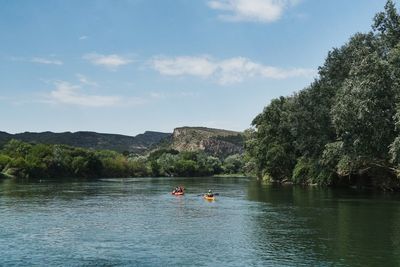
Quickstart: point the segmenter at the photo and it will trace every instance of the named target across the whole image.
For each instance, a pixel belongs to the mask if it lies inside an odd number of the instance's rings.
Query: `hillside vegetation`
[[[92,132],[77,132],[73,133],[69,132],[60,133],[46,132],[35,133],[29,132],[14,134],[9,134],[5,132],[0,132],[0,146],[4,145],[8,142],[13,139],[19,140],[30,143],[42,144],[65,145],[96,150],[110,150],[127,154],[146,154],[152,151],[163,148],[166,149],[173,149],[179,151],[203,151],[207,154],[222,158],[226,157],[233,154],[243,153],[244,139],[241,133],[227,130],[202,127],[181,127],[174,129],[173,134],[148,131],[142,134],[135,136],[130,136],[114,134],[108,134]]]
[[[400,188],[400,53],[400,16],[392,1],[387,1],[384,11],[375,15],[371,32],[354,34],[346,44],[329,52],[324,64],[319,68],[319,76],[310,86],[291,96],[274,99],[253,121],[254,130],[246,144],[249,160],[258,176],[277,181],[290,181],[303,184],[348,185],[373,186],[391,190]]]
[[[82,131],[73,133],[69,132],[59,133],[48,132],[34,133],[29,132],[14,134],[9,134],[4,132],[0,132],[0,145],[3,145],[12,139],[20,140],[25,142],[47,144],[60,144],[97,150],[111,150],[119,152],[124,152],[143,153],[159,143],[162,139],[170,137],[171,133],[166,133],[147,131],[134,137],[130,136],[114,134],[108,134],[92,132],[84,132]]]
[[[11,139],[0,151],[0,179],[8,178],[27,179],[47,179],[80,178],[119,177],[171,176],[207,176],[219,174],[227,174],[238,173],[242,171],[243,161],[241,155],[231,155],[224,159],[220,159],[209,155],[202,151],[184,151],[180,152],[172,149],[159,149],[145,155],[130,154],[126,155],[114,151],[106,150],[95,150],[73,147],[65,145],[39,144],[31,144],[19,140]]]
[[[199,127],[184,127],[175,129],[173,135],[155,132],[146,132],[135,137],[89,132],[65,133],[25,133],[13,135],[5,133],[0,133],[0,140],[3,144],[0,153],[0,178],[14,177],[28,179],[122,177],[165,176],[205,176],[221,174],[235,174],[243,172],[243,136],[237,132]]]

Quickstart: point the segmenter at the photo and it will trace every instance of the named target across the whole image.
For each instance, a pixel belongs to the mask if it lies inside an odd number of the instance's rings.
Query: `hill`
[[[130,136],[115,134],[109,134],[85,131],[56,133],[52,132],[27,132],[15,134],[11,134],[4,132],[0,132],[0,147],[10,140],[15,139],[31,143],[56,144],[63,144],[72,146],[98,150],[112,150],[120,152],[128,151],[135,153],[144,153],[151,150],[162,148],[171,148],[180,151],[194,151],[201,150],[210,155],[222,157],[243,152],[243,137],[240,132],[202,127],[180,127],[174,129],[173,133],[165,133],[149,131],[135,136]]]
[[[15,134],[9,134],[5,132],[0,132],[0,145],[4,144],[10,140],[15,139],[27,142],[35,143],[54,144],[63,144],[78,147],[88,148],[98,150],[103,150],[103,149],[121,152],[127,151],[135,153],[141,153],[158,143],[163,139],[172,135],[170,133],[166,133],[147,131],[134,137],[130,136],[115,134],[110,134],[82,131],[77,132],[65,132],[61,133],[47,132],[33,133],[35,132],[27,132]]]

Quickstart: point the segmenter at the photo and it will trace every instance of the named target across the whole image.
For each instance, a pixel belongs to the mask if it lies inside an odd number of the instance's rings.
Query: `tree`
[[[224,172],[230,174],[237,174],[242,173],[242,169],[244,164],[243,160],[243,156],[239,154],[236,154],[228,156],[225,160],[224,159],[223,166]]]
[[[29,144],[15,139],[12,139],[4,146],[2,152],[7,155],[11,157],[24,157],[29,154],[32,147],[33,146]]]
[[[143,177],[146,176],[150,176],[151,174],[151,168],[148,163],[147,160],[147,158],[143,156],[136,156],[138,157],[129,158],[128,161],[129,171],[130,175],[135,176]]]
[[[255,159],[258,176],[264,176],[271,177],[275,180],[281,180],[290,178],[295,164],[295,154],[294,141],[289,121],[289,115],[293,106],[293,99],[281,97],[271,101],[270,105],[265,108],[263,112],[254,119],[252,124],[255,128],[255,139],[252,144],[253,148],[252,153]]]
[[[254,131],[246,140],[246,161],[253,164],[259,176],[265,175],[277,180],[289,178],[298,183],[306,183],[335,184],[349,177],[348,182],[353,183],[353,177],[357,182],[368,183],[386,188],[390,185],[400,187],[400,183],[393,180],[394,172],[400,175],[400,18],[393,1],[389,0],[385,6],[385,11],[376,14],[371,32],[365,33],[358,33],[351,37],[348,43],[329,52],[324,64],[319,68],[319,76],[310,86],[291,96],[274,99],[253,121]]]
[[[395,104],[393,100],[396,96],[393,89],[387,62],[380,59],[376,52],[372,52],[351,69],[352,78],[347,79],[344,85],[338,94],[335,104],[332,109],[332,119],[337,133],[338,139],[343,142],[343,156],[350,158],[350,164],[356,170],[363,168],[370,168],[373,166],[384,165],[388,160],[388,147],[394,138],[395,132],[394,126]]]
[[[385,52],[389,52],[389,49],[394,48],[400,41],[400,16],[397,11],[394,3],[392,0],[388,0],[385,6],[384,11],[377,14],[374,19],[373,30],[376,31],[378,36],[382,42],[382,44],[385,48]]]
[[[4,155],[0,154],[0,172],[2,172],[2,171],[8,164],[12,159],[12,158],[6,155]]]
[[[157,159],[157,163],[159,167],[160,171],[160,174],[164,176],[174,176],[176,167],[176,161],[178,160],[177,156],[169,153],[164,153]]]
[[[196,175],[196,162],[192,160],[180,159],[176,161],[175,174],[175,175],[180,176],[192,176]]]

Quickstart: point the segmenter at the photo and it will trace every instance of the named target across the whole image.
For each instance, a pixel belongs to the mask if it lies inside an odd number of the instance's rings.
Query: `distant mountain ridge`
[[[112,150],[120,152],[127,152],[140,154],[160,148],[168,148],[180,151],[195,151],[200,150],[205,152],[210,155],[222,157],[243,152],[243,135],[239,132],[227,130],[202,127],[179,127],[174,129],[173,133],[166,133],[151,131],[146,131],[145,133],[134,136],[115,134],[100,133],[87,131],[69,132],[56,133],[52,132],[27,132],[15,134],[11,134],[0,131],[0,147],[12,139],[33,143],[56,144],[61,144],[98,150]]]
[[[104,149],[113,150],[120,152],[129,151],[129,152],[140,153],[145,151],[159,142],[163,139],[171,136],[171,133],[166,133],[150,131],[146,131],[145,133],[134,136],[130,136],[115,134],[109,134],[85,131],[56,133],[47,131],[48,132],[41,132],[37,133],[33,132],[27,132],[15,134],[11,134],[4,132],[0,132],[0,145],[4,144],[10,140],[15,139],[27,142],[50,144],[63,144],[78,147],[100,150]]]

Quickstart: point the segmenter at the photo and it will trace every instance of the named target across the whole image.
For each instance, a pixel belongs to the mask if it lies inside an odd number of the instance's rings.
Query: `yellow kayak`
[[[207,200],[211,201],[215,200],[215,196],[211,196],[205,195],[202,197]]]

